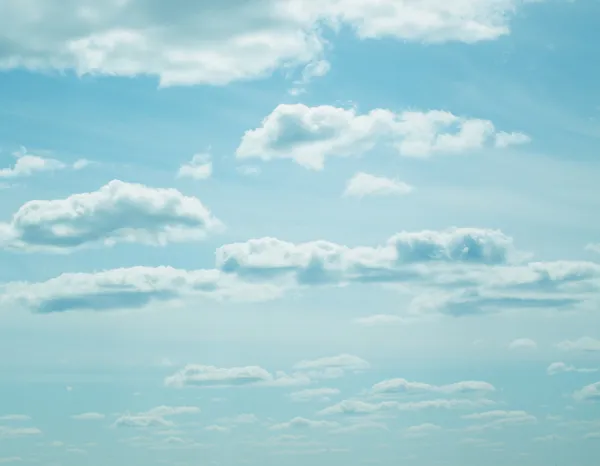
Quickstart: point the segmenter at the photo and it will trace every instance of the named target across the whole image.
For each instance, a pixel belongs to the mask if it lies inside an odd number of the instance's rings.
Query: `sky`
[[[170,0],[0,0],[0,439],[0,464],[87,465],[236,465],[595,466],[600,455],[600,63],[597,59],[599,2],[595,0]]]

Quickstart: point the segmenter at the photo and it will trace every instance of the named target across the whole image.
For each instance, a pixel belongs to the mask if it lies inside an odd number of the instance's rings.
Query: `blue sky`
[[[0,24],[0,398],[0,463],[53,465],[342,464],[593,466],[600,455],[600,196],[598,146],[600,135],[600,64],[595,60],[600,4],[592,0],[462,0],[458,1],[342,0],[170,1],[4,0]]]

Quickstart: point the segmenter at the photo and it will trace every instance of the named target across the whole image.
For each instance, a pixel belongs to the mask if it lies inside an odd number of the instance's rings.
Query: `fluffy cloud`
[[[577,391],[572,396],[578,401],[591,401],[595,402],[600,401],[600,381],[592,384],[588,385]]]
[[[379,382],[372,387],[371,392],[378,395],[404,393],[421,393],[426,392],[450,394],[457,394],[476,393],[491,392],[495,391],[495,387],[487,382],[475,381],[465,381],[444,385],[434,385],[418,382],[411,382],[401,378],[396,378]]]
[[[566,340],[557,344],[558,348],[565,351],[595,352],[600,352],[600,341],[586,336],[574,341]]]
[[[336,396],[340,393],[340,389],[322,387],[324,388],[307,389],[291,393],[289,396],[290,399],[295,402],[304,402],[317,401],[324,402],[329,401],[332,396]]]
[[[0,286],[3,292],[0,296],[0,305],[11,306],[23,306],[37,313],[48,313],[83,310],[105,311],[118,309],[141,308],[153,302],[172,302],[192,296],[217,300],[228,299],[261,300],[276,296],[280,291],[277,287],[267,284],[246,284],[217,270],[202,270],[190,271],[165,267],[140,267],[115,269],[94,273],[76,273],[64,274],[44,282],[31,284],[15,282]]]
[[[492,400],[482,399],[471,400],[469,399],[435,399],[433,400],[427,400],[411,402],[383,401],[374,403],[358,400],[344,400],[320,411],[318,415],[369,415],[384,411],[396,410],[401,411],[415,411],[427,409],[468,409],[493,404]]]
[[[519,338],[521,339],[516,339],[511,342],[508,346],[509,350],[526,349],[535,349],[537,348],[537,344],[534,340],[527,338]]]
[[[321,428],[331,428],[338,427],[337,423],[333,422],[318,420],[311,420],[304,418],[300,417],[296,417],[287,422],[282,423],[271,426],[272,431],[273,430],[304,429]]]
[[[280,104],[262,121],[261,126],[245,133],[235,155],[240,159],[258,158],[266,161],[276,159],[290,159],[300,165],[313,170],[323,170],[326,157],[359,155],[374,148],[379,142],[395,148],[401,155],[413,157],[427,157],[437,154],[450,154],[467,152],[494,145],[494,138],[498,135],[492,121],[460,117],[445,111],[433,111],[423,112],[409,111],[397,113],[384,109],[375,109],[360,115],[355,108],[346,109],[326,105],[311,107],[301,104]]]
[[[148,411],[134,414],[128,413],[121,415],[114,423],[114,427],[134,427],[138,428],[155,427],[169,427],[174,425],[173,421],[166,419],[174,416],[190,414],[196,414],[200,412],[199,407],[189,406],[181,406],[177,407],[165,406],[159,406]]]
[[[186,196],[174,189],[161,189],[114,180],[94,192],[73,195],[61,200],[36,200],[25,203],[13,216],[9,223],[0,224],[0,244],[13,249],[26,250],[66,251],[93,244],[101,243],[108,245],[120,242],[139,242],[149,244],[164,244],[170,242],[205,238],[207,234],[220,229],[222,224],[198,198]]]
[[[208,179],[212,174],[212,164],[209,154],[197,154],[192,157],[191,161],[182,165],[178,171],[178,177],[186,177],[198,180]]]
[[[308,377],[300,374],[290,375],[280,372],[273,374],[261,367],[257,366],[252,366],[225,368],[220,368],[212,366],[189,364],[179,371],[165,379],[165,385],[173,388],[194,387],[221,387],[244,386],[277,386],[281,387],[307,384],[311,381]]]
[[[0,178],[10,178],[27,177],[39,172],[55,171],[67,168],[67,165],[60,161],[52,158],[38,155],[30,154],[24,148],[19,151],[12,154],[16,159],[16,160],[12,167],[4,168],[0,168]]]
[[[548,375],[555,375],[561,373],[571,372],[586,373],[596,372],[598,369],[584,368],[578,368],[572,365],[565,364],[564,362],[556,362],[549,365],[547,370]]]
[[[412,186],[398,180],[377,176],[361,172],[359,172],[352,177],[347,183],[343,196],[348,197],[353,197],[362,198],[368,196],[381,196],[402,195],[410,193],[413,189]]]
[[[509,33],[509,22],[515,11],[526,0],[465,0],[449,4],[439,0],[420,2],[385,0],[374,3],[370,0],[261,0],[249,3],[238,0],[225,0],[216,6],[211,3],[182,0],[167,4],[151,0],[112,0],[100,3],[89,0],[73,0],[66,9],[62,0],[9,0],[5,3],[0,23],[6,39],[0,53],[0,69],[28,68],[34,70],[73,70],[78,74],[99,74],[117,76],[156,75],[163,86],[201,83],[220,84],[267,75],[277,68],[304,65],[321,59],[325,42],[320,32],[325,28],[336,31],[342,24],[362,39],[388,38],[433,43],[456,41],[469,43],[496,39]]]
[[[82,421],[91,420],[101,420],[105,418],[105,415],[100,413],[94,412],[85,412],[87,413],[83,413],[71,416],[72,419],[77,420],[84,420]]]

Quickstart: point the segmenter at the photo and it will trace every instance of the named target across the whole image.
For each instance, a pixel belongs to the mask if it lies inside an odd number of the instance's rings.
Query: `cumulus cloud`
[[[85,412],[87,413],[83,413],[71,416],[72,419],[77,420],[88,421],[97,420],[101,420],[105,418],[105,415],[100,413],[94,412]]]
[[[0,286],[4,293],[0,295],[0,305],[11,306],[23,306],[37,313],[50,313],[80,310],[107,311],[121,309],[142,308],[152,303],[171,303],[189,297],[206,298],[216,300],[228,299],[250,301],[268,299],[280,294],[280,289],[269,284],[246,284],[217,270],[202,270],[190,271],[165,267],[139,267],[115,269],[94,273],[74,273],[64,274],[44,282],[31,284],[16,282]]]
[[[277,386],[281,387],[307,384],[311,381],[308,377],[300,374],[289,375],[285,373],[281,372],[272,373],[259,366],[253,366],[222,368],[211,366],[193,364],[189,364],[179,371],[165,379],[165,386],[176,388],[193,387],[222,387],[245,386]]]
[[[526,144],[531,142],[531,138],[527,135],[522,133],[516,132],[509,133],[502,131],[495,134],[495,143],[496,147],[505,148],[514,145]]]
[[[595,382],[597,383],[590,384],[575,392],[572,396],[578,401],[585,401],[596,402],[600,401],[600,382]]]
[[[115,427],[132,427],[136,428],[159,427],[171,427],[175,423],[168,418],[179,415],[194,414],[200,413],[200,408],[192,406],[180,406],[176,407],[168,406],[159,406],[148,411],[139,413],[126,413],[117,418],[114,424]]]
[[[347,183],[346,187],[343,194],[346,197],[354,197],[361,198],[369,196],[381,196],[404,195],[409,193],[414,189],[410,185],[401,181],[394,179],[372,175],[367,173],[359,172],[352,177]]]
[[[222,85],[233,81],[260,77],[270,74],[277,68],[298,66],[322,60],[324,47],[323,30],[337,31],[343,25],[361,39],[385,38],[431,43],[454,41],[469,43],[496,39],[510,33],[509,23],[516,10],[526,0],[466,0],[449,4],[438,0],[424,2],[353,0],[261,0],[249,3],[238,0],[225,0],[216,6],[211,3],[180,0],[173,4],[144,0],[94,2],[90,0],[74,0],[66,10],[61,0],[32,0],[26,3],[18,0],[10,0],[5,4],[0,24],[6,38],[0,53],[0,69],[27,68],[33,70],[74,70],[78,75],[95,74],[115,76],[153,75],[159,77],[161,85],[211,84]]]
[[[507,347],[511,350],[526,349],[537,349],[537,344],[534,340],[527,338],[520,338],[512,341]]]
[[[38,155],[28,153],[26,149],[24,148],[12,154],[15,159],[16,159],[12,167],[0,168],[0,178],[13,178],[28,177],[40,172],[48,172],[60,170],[67,168],[66,164],[54,158]]]
[[[359,155],[372,149],[378,144],[386,144],[394,148],[400,155],[412,157],[427,157],[437,154],[451,154],[467,152],[494,145],[494,138],[497,134],[494,124],[489,120],[473,119],[457,116],[449,112],[436,110],[425,112],[409,111],[398,113],[385,109],[375,109],[360,115],[355,108],[346,109],[326,105],[311,107],[301,104],[280,104],[262,121],[261,126],[245,133],[235,154],[240,159],[256,158],[266,161],[276,159],[290,159],[300,165],[313,170],[322,170],[327,157],[342,157]],[[363,180],[362,185],[382,185],[382,181]],[[399,185],[395,188],[406,190],[409,186]]]
[[[27,251],[67,251],[94,244],[110,245],[121,242],[138,242],[147,244],[162,245],[170,242],[201,239],[222,227],[221,223],[199,199],[185,195],[174,189],[153,188],[142,185],[113,180],[98,190],[90,193],[76,194],[60,200],[40,200],[30,201],[21,206],[8,223],[0,224],[0,244],[8,248]]]
[[[481,393],[486,392],[491,392],[495,391],[495,387],[487,382],[477,381],[463,381],[455,383],[443,385],[435,385],[419,382],[412,382],[402,378],[396,378],[383,381],[372,386],[371,393],[379,395],[405,393],[421,393],[425,392],[451,394]]]
[[[589,373],[596,372],[598,369],[584,368],[578,368],[572,365],[567,364],[563,362],[556,362],[549,365],[547,369],[548,375],[554,375],[568,372]]]
[[[331,428],[338,427],[337,423],[333,422],[318,420],[311,420],[304,418],[300,417],[296,417],[287,422],[276,424],[270,427],[271,430],[278,430],[301,429],[326,428]]]
[[[186,177],[198,180],[204,180],[210,178],[212,174],[212,164],[210,154],[195,154],[190,161],[181,166],[178,171],[178,178]]]
[[[564,351],[592,352],[600,352],[600,341],[590,337],[585,336],[573,341],[569,340],[563,341],[557,344],[558,348]]]
[[[314,401],[325,402],[330,400],[330,398],[339,394],[341,390],[334,388],[330,388],[325,387],[321,388],[309,389],[302,390],[288,394],[290,399],[295,402],[307,402]]]

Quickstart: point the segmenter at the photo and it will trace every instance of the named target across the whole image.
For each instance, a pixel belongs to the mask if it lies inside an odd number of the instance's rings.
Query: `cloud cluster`
[[[159,406],[148,411],[139,413],[126,413],[118,417],[114,423],[114,427],[132,427],[136,428],[159,427],[170,427],[174,425],[173,421],[167,418],[182,415],[196,414],[200,412],[200,408],[193,406],[179,406],[175,407],[169,406]]]
[[[370,0],[259,0],[252,2],[237,0],[224,0],[218,3],[181,0],[167,4],[151,0],[139,0],[95,2],[91,0],[73,0],[66,9],[62,0],[9,0],[4,3],[0,24],[5,36],[4,46],[0,48],[0,69],[26,68],[33,70],[73,70],[78,74],[96,74],[118,76],[155,75],[162,85],[214,84],[221,85],[234,81],[266,76],[279,68],[303,65],[322,60],[325,41],[322,36],[323,29],[335,31],[345,25],[361,39],[387,38],[432,43],[455,41],[470,43],[496,39],[509,33],[509,22],[515,11],[526,0],[465,0],[449,3],[438,0],[422,2],[382,0],[375,3]]]
[[[98,243],[109,245],[121,242],[138,242],[148,244],[162,245],[169,242],[202,239],[208,234],[222,228],[222,224],[199,199],[185,195],[174,189],[151,188],[143,185],[113,180],[98,190],[90,193],[74,194],[64,199],[30,201],[21,206],[8,223],[0,224],[0,246],[25,251],[67,251]]]
[[[396,113],[386,109],[375,109],[360,115],[355,108],[348,109],[325,105],[310,107],[303,104],[280,104],[262,121],[261,126],[245,133],[236,152],[238,159],[258,158],[265,161],[277,159],[290,159],[300,165],[313,170],[322,170],[327,157],[340,157],[360,155],[372,149],[379,143],[393,147],[401,155],[411,157],[427,157],[438,154],[452,154],[468,152],[488,147],[501,147],[528,142],[526,136],[517,137],[518,133],[509,138],[497,130],[491,121],[459,117],[449,112],[436,110],[426,112],[408,111]],[[364,180],[360,183],[381,186],[381,180]],[[397,184],[395,189],[407,190],[408,186]],[[388,181],[387,190],[391,187]]]

